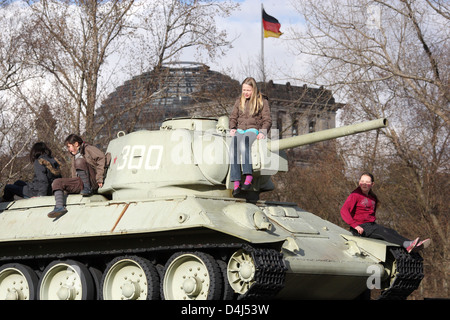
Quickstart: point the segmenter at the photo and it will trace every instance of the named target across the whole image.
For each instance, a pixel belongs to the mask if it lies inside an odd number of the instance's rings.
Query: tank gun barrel
[[[279,140],[268,141],[268,148],[272,151],[283,150],[296,147],[319,142],[324,141],[368,131],[372,130],[386,127],[389,121],[385,118],[381,118],[379,119],[350,125],[341,127],[324,130],[303,135],[281,139]]]

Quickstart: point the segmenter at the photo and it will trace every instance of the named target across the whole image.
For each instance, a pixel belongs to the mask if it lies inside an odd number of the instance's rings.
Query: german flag
[[[274,37],[279,38],[282,34],[279,29],[280,29],[281,25],[277,19],[267,14],[263,8],[262,11],[263,26],[264,32],[264,38],[270,37]]]

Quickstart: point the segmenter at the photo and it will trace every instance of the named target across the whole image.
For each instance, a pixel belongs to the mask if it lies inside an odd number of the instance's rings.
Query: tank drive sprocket
[[[389,287],[382,291],[378,299],[381,300],[405,300],[412,292],[418,288],[424,276],[423,269],[423,258],[417,253],[409,253],[403,248],[390,248],[389,250],[394,260],[393,263],[393,268],[390,280],[391,282]]]

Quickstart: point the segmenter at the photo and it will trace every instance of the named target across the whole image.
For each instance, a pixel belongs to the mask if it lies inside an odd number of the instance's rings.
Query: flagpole
[[[261,2],[261,62],[262,78],[264,86],[265,86],[266,79],[265,78],[265,72],[264,53],[264,34],[263,15],[263,5]]]

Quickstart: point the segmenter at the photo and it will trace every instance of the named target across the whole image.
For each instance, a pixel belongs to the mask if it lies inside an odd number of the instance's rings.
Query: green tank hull
[[[402,248],[390,243],[352,236],[348,231],[299,208],[296,204],[254,200],[254,195],[271,188],[270,176],[287,168],[285,156],[275,148],[267,149],[267,141],[258,141],[253,146],[255,180],[251,198],[232,198],[229,180],[228,148],[229,142],[226,119],[182,119],[166,121],[160,131],[142,131],[120,136],[110,142],[108,149],[111,159],[103,188],[94,196],[69,195],[66,200],[68,213],[58,219],[49,219],[46,214],[54,208],[54,197],[41,197],[0,204],[0,299],[85,300],[94,299],[117,300],[151,300],[155,299],[180,300],[279,299],[353,299],[363,296],[373,287],[383,289],[382,298],[405,298],[418,286],[423,275],[420,255],[404,255]],[[387,124],[383,119],[381,127]]]

